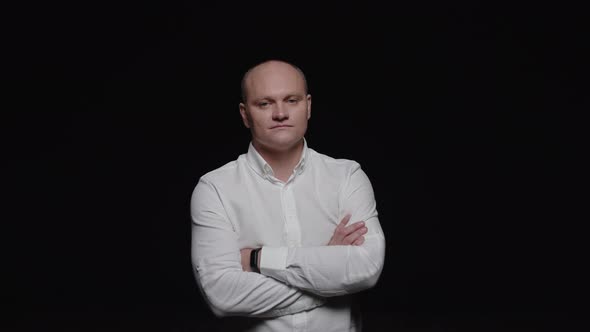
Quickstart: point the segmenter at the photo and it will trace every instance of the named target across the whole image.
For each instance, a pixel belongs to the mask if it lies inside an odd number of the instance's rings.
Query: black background
[[[360,295],[368,331],[527,331],[588,326],[587,245],[583,226],[587,221],[587,197],[584,137],[586,125],[581,116],[587,78],[588,40],[581,8],[532,4],[420,3],[374,7],[341,3],[325,9],[301,3],[257,5],[205,5],[185,1],[16,4],[5,10],[5,110],[2,121],[3,261],[3,304],[10,319],[3,323],[6,331],[210,331],[221,325],[202,301],[191,272],[189,198],[200,176],[246,152],[250,134],[238,118],[239,82],[244,71],[259,61],[277,57],[297,64],[306,73],[314,104],[307,137],[310,147],[327,155],[359,161],[372,182],[387,243],[386,264],[378,286]]]

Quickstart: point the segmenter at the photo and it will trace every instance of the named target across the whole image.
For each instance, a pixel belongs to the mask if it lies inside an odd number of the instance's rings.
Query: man
[[[378,220],[375,199],[369,179],[356,162],[343,159],[334,159],[308,148],[304,137],[311,114],[311,99],[303,72],[293,65],[282,61],[270,60],[251,68],[242,79],[243,102],[238,106],[245,126],[250,129],[252,137],[248,152],[237,159],[201,177],[193,193],[191,203],[192,231],[192,261],[197,282],[205,299],[217,316],[244,316],[256,318],[248,330],[255,331],[361,331],[359,312],[353,308],[351,295],[374,286],[382,270],[384,260],[385,240]]]

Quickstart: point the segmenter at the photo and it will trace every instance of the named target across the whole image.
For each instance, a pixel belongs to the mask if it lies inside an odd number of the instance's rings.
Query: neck
[[[278,179],[286,181],[293,171],[300,159],[303,152],[304,142],[302,138],[300,141],[289,148],[284,150],[274,150],[264,146],[256,142],[252,142],[257,151],[270,166]]]

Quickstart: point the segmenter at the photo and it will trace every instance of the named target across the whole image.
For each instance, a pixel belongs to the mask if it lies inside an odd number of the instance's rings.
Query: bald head
[[[307,83],[306,78],[303,72],[299,67],[287,62],[279,60],[268,60],[251,67],[244,75],[241,82],[241,88],[242,102],[246,104],[248,96],[248,90],[251,84],[252,80],[262,79],[270,73],[280,73],[286,75],[295,75],[299,76],[304,86],[305,93],[307,94]]]

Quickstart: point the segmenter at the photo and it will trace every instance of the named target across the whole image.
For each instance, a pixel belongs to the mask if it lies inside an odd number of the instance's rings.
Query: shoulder
[[[320,153],[310,148],[310,157],[313,161],[314,165],[325,170],[330,174],[338,175],[347,177],[361,169],[360,163],[354,160],[350,159],[338,158],[334,158],[325,154]]]
[[[238,166],[239,159],[228,162],[222,166],[201,175],[193,189],[192,196],[192,200],[199,198],[210,197],[218,195],[223,188],[235,177],[234,175]]]
[[[239,177],[240,169],[243,171],[247,164],[246,159],[246,154],[240,154],[238,158],[227,163],[202,175],[199,179],[198,183],[205,183],[211,185],[215,187],[222,186],[227,183],[231,184],[237,182]]]
[[[208,172],[201,176],[200,181],[211,183],[215,183],[221,181],[226,178],[236,170],[238,162],[239,161],[235,160],[227,163],[222,166],[212,170]]]

